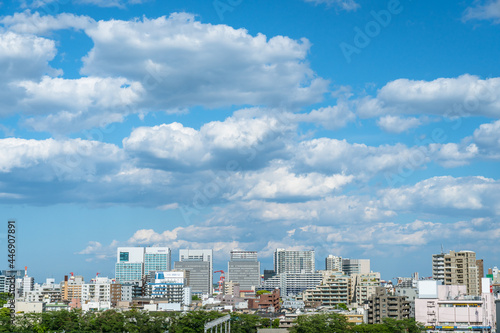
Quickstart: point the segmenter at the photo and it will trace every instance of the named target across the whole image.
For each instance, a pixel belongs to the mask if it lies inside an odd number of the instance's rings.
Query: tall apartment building
[[[245,251],[233,250],[230,254],[230,260],[228,263],[228,271],[226,277],[226,281],[229,281],[240,284],[240,290],[251,290],[260,285],[260,264],[257,257],[257,252],[253,251]]]
[[[390,318],[400,320],[409,318],[410,312],[410,303],[405,296],[396,296],[388,294],[386,287],[377,287],[375,294],[370,297],[368,301],[368,324],[373,324],[382,323],[384,318]]]
[[[338,256],[330,255],[326,258],[325,259],[325,269],[328,270],[342,271],[342,257]]]
[[[285,273],[315,273],[315,254],[314,250],[306,251],[298,251],[281,249],[277,249],[274,254],[274,269],[276,274]]]
[[[62,301],[70,301],[73,299],[82,299],[82,287],[85,282],[82,276],[74,276],[72,275],[68,280],[68,276],[65,276],[64,281],[61,285]]]
[[[441,253],[439,254],[433,254],[432,257],[432,278],[437,281],[442,281],[444,284],[444,261],[445,253]]]
[[[182,249],[179,252],[179,261],[174,263],[174,269],[179,270],[189,271],[189,287],[191,287],[192,293],[198,293],[211,295],[213,291],[213,249],[198,250]]]
[[[351,297],[350,302],[353,303],[362,304],[370,298],[376,292],[376,288],[380,287],[380,272],[371,272],[364,274],[351,274]]]
[[[480,295],[481,287],[481,279],[484,273],[483,270],[482,260],[476,260],[476,254],[472,251],[458,251],[460,252],[451,251],[444,255],[444,285],[466,285],[468,295]]]
[[[119,247],[117,250],[117,261],[115,265],[115,276],[118,283],[141,281],[141,279],[151,271],[162,270],[170,270],[171,266],[171,250],[167,247]]]
[[[342,271],[347,275],[349,275],[358,274],[358,275],[370,273],[370,260],[368,259],[353,259],[345,258],[347,259],[342,259]]]

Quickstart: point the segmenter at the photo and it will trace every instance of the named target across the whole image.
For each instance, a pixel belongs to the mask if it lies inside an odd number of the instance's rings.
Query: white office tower
[[[276,249],[274,256],[274,269],[276,274],[285,273],[315,273],[315,254],[314,250],[306,251],[299,251],[280,249]]]
[[[115,273],[116,281],[120,283],[136,281],[140,281],[144,273],[144,257],[145,249],[142,247],[117,247],[117,262],[115,266]]]
[[[115,275],[117,282],[121,283],[139,281],[143,278],[142,277],[152,271],[168,271],[171,267],[171,250],[167,247],[119,247],[117,250],[117,261],[115,267]]]
[[[348,258],[342,260],[342,270],[345,274],[351,276],[349,275],[358,274],[356,275],[366,274],[370,273],[370,259],[348,259]]]
[[[260,264],[257,258],[257,252],[253,251],[247,251],[233,250],[230,254],[230,260],[228,264],[228,272],[226,276],[226,281],[240,284],[240,290],[251,290],[260,285]]]
[[[148,274],[152,271],[171,271],[171,250],[167,247],[145,247],[144,262],[144,274]]]
[[[325,267],[327,271],[342,271],[342,257],[338,256],[330,255],[325,259]]]
[[[189,271],[189,285],[191,288],[193,294],[207,294],[211,295],[213,292],[213,249],[194,250],[186,249],[181,249],[179,252],[179,261],[174,263],[174,269],[179,270]]]

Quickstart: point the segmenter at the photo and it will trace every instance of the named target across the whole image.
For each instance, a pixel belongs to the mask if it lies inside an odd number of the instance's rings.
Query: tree
[[[296,325],[291,328],[290,332],[299,333],[308,333],[339,332],[343,332],[350,331],[353,325],[347,322],[347,318],[345,316],[334,313],[330,313],[328,314],[302,315],[297,318]]]

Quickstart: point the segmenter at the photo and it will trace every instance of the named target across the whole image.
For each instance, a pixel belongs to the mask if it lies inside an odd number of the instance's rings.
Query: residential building
[[[444,285],[466,285],[468,295],[480,295],[481,279],[483,276],[482,261],[478,262],[476,259],[476,254],[472,251],[458,251],[460,252],[451,251],[444,256]]]
[[[276,274],[285,273],[315,273],[315,254],[314,250],[306,251],[297,251],[293,250],[277,249],[274,254],[274,270]]]
[[[488,278],[483,278],[481,295],[467,295],[467,289],[465,285],[438,285],[438,281],[419,281],[418,286],[418,297],[415,301],[415,320],[425,325],[427,330],[438,331],[447,331],[454,330],[455,332],[462,331],[491,332],[495,326],[496,320],[495,301],[493,295],[490,290],[490,284],[491,280]]]
[[[330,255],[326,258],[325,259],[325,269],[328,270],[342,271],[342,257],[338,256]]]
[[[347,259],[342,259],[342,271],[347,275],[349,275],[358,274],[358,275],[370,273],[370,260],[368,259],[353,259],[345,258]]]
[[[433,254],[432,257],[432,278],[437,281],[442,281],[444,284],[444,261],[445,253],[441,253],[439,254]]]
[[[410,314],[410,304],[405,296],[397,296],[389,294],[385,287],[377,287],[375,293],[368,301],[368,324],[373,324],[382,323],[384,318],[390,318],[400,320],[409,318]]]
[[[351,288],[350,303],[362,304],[366,302],[371,296],[375,294],[376,288],[381,286],[380,273],[378,272],[369,272],[371,273],[359,274],[353,274],[350,276],[351,280],[350,284]]]
[[[81,300],[82,296],[82,286],[84,283],[83,276],[75,276],[71,272],[71,277],[65,276],[64,281],[61,285],[62,301],[71,301],[75,299]]]
[[[322,281],[314,286],[314,288],[303,291],[303,302],[318,302],[324,306],[336,306],[340,304],[349,304],[351,299],[351,281],[350,277],[341,272],[335,271],[322,271]]]
[[[157,271],[155,274],[155,278],[153,282],[149,283],[149,287],[151,291],[150,294],[152,298],[161,298],[165,300],[169,303],[180,303],[185,305],[189,305],[190,303],[185,304],[186,298],[184,293],[189,292],[190,295],[190,288],[186,288],[187,281],[186,276],[186,272],[182,271],[175,271],[165,272]]]
[[[257,257],[257,252],[253,251],[245,251],[233,250],[230,254],[230,260],[228,263],[228,271],[224,280],[240,284],[240,290],[251,290],[260,285],[260,264]]]
[[[282,296],[290,296],[297,295],[301,293],[305,290],[313,288],[320,284],[323,278],[323,274],[320,271],[315,273],[281,273],[274,276],[264,281],[262,286],[255,290],[266,290],[271,291],[279,287]]]
[[[256,309],[267,310],[271,309],[272,312],[279,312],[280,308],[280,289],[275,289],[270,293],[265,293],[260,295],[256,298],[252,298],[248,299],[248,309]]]

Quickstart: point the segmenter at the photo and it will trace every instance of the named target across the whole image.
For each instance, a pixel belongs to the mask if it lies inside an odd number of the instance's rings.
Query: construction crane
[[[214,273],[221,273],[220,278],[218,282],[218,290],[220,294],[222,292],[223,284],[225,280],[225,275],[223,274],[225,274],[223,270],[217,270],[219,271],[214,271]]]

